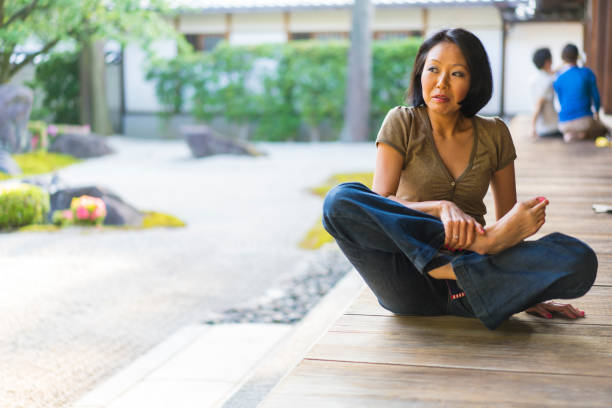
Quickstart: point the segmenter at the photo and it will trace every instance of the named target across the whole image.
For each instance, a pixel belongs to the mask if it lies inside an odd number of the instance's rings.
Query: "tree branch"
[[[13,52],[15,47],[13,46],[9,49],[4,51],[0,60],[0,84],[7,83],[10,78],[10,58]]]
[[[40,50],[34,53],[30,54],[21,62],[12,66],[9,72],[9,77],[12,77],[15,73],[28,64],[33,61],[36,56],[47,53],[51,49],[60,41],[59,37],[48,43]]]
[[[5,12],[4,7],[5,0],[0,0],[0,27],[3,27],[4,23],[4,16]]]
[[[39,0],[33,0],[29,5],[24,7],[18,11],[12,16],[8,20],[5,24],[2,24],[2,21],[0,21],[0,27],[4,28],[4,27],[8,26],[15,21],[19,19],[24,20],[30,15],[32,11],[36,9],[39,2]]]

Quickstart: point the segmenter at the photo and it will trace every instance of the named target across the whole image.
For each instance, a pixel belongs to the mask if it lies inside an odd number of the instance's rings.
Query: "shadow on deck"
[[[558,140],[529,141],[525,136],[528,123],[521,117],[514,119],[511,127],[518,153],[516,168],[519,200],[545,195],[551,202],[547,211],[547,222],[535,238],[557,231],[574,236],[588,243],[598,253],[599,269],[595,285],[586,296],[571,302],[587,313],[586,319],[570,320],[557,317],[549,321],[522,313],[515,315],[495,331],[488,330],[478,320],[458,317],[397,317],[381,308],[371,292],[367,288],[310,350],[298,366],[278,384],[261,407],[355,407],[458,406],[516,407],[521,406],[612,407],[612,214],[595,214],[591,208],[594,203],[612,204],[612,148],[597,148],[590,142],[567,145]],[[492,198],[488,194],[485,203],[492,209]],[[491,223],[493,214],[487,214],[487,221]]]

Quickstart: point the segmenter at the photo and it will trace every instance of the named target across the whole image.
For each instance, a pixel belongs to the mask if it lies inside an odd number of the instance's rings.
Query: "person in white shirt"
[[[534,138],[543,137],[561,137],[562,135],[558,129],[558,114],[555,109],[554,104],[554,90],[553,85],[555,78],[555,74],[552,68],[552,55],[549,48],[539,48],[534,52],[532,60],[538,71],[531,77],[530,84],[530,88],[533,105],[533,112],[531,126],[531,134]]]

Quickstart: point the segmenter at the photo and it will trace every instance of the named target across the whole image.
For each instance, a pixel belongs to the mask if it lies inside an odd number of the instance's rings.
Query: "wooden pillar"
[[[422,37],[426,39],[428,29],[429,21],[429,11],[427,8],[423,8],[422,11]]]
[[[612,1],[610,0],[605,1],[606,8],[605,12],[600,16],[601,30],[603,35],[601,38],[601,45],[604,50],[602,75],[603,79],[602,84],[602,100],[605,114],[612,114],[612,49],[611,45],[612,39]]]
[[[286,11],[286,12],[283,13],[283,20],[284,28],[286,36],[286,41],[290,41],[291,40],[290,21],[290,13]]]
[[[584,47],[587,57],[587,64],[593,71],[597,77],[598,85],[601,96],[602,106],[606,114],[612,114],[612,50],[610,46],[612,39],[612,24],[608,23],[612,20],[612,0],[591,0],[587,3],[586,24],[585,31],[586,31]]]
[[[228,13],[225,16],[226,23],[225,40],[229,42],[230,40],[230,36],[232,28],[232,14]]]

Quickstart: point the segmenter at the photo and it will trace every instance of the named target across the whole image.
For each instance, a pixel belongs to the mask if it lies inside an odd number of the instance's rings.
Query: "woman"
[[[579,297],[587,292],[595,280],[597,260],[593,251],[579,240],[557,233],[551,234],[536,241],[522,241],[538,231],[545,221],[546,199],[541,197],[517,204],[514,169],[515,150],[508,129],[499,118],[486,118],[475,115],[490,99],[492,92],[492,75],[486,52],[477,37],[462,28],[440,31],[424,42],[418,52],[413,70],[409,92],[414,108],[396,107],[389,112],[378,134],[376,166],[372,191],[357,182],[338,185],[327,195],[324,205],[323,224],[375,294],[383,307],[397,314],[418,315],[454,315],[476,317],[492,330],[513,314],[525,310],[550,318],[555,311],[570,318],[583,317],[585,313],[567,304],[541,303],[550,299]],[[497,222],[485,228],[483,199],[490,184],[493,193]]]

